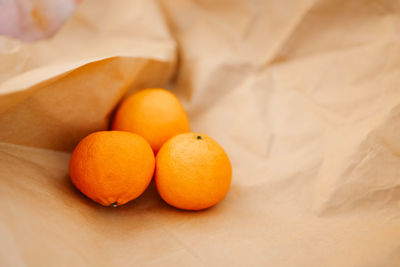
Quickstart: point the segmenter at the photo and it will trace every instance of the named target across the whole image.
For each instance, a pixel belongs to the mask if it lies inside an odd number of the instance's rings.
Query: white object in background
[[[0,35],[5,35],[20,39],[24,41],[33,41],[47,37],[48,37],[55,33],[73,12],[80,0],[0,0]]]

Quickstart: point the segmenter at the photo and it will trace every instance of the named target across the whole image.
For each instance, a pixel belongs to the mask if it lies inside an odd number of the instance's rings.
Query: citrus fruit
[[[155,181],[157,189],[162,199],[169,204],[177,208],[188,210],[201,210],[213,206],[222,200],[228,191],[231,183],[232,169],[230,161],[227,155],[223,149],[218,143],[208,136],[204,134],[192,133],[184,133],[176,136],[168,140],[159,151],[156,157],[156,162]]]
[[[112,130],[117,130],[126,131],[138,134],[145,138],[149,143],[155,153],[159,150],[163,143],[175,135],[189,131],[189,122],[188,117],[183,107],[177,97],[167,90],[159,88],[145,89],[130,96],[124,100],[117,110],[112,125]]]
[[[155,166],[155,161],[153,152],[150,146],[145,139],[138,135],[132,133],[119,131],[99,131],[91,134],[82,139],[71,155],[69,169],[72,182],[81,192],[91,199],[105,206],[115,206],[124,204],[129,201],[136,198],[144,191],[151,181]]]

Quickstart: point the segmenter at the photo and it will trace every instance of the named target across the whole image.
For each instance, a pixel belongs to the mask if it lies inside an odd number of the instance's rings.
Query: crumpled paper
[[[400,199],[400,43],[400,4],[395,1],[332,0],[272,1],[252,0],[194,1],[184,0],[168,1],[122,0],[117,3],[105,0],[85,0],[73,16],[53,38],[27,44],[7,37],[0,38],[0,263],[4,266],[250,266],[337,266],[384,267],[400,265],[399,203]],[[125,95],[144,87],[167,87],[177,94],[188,111],[193,131],[207,133],[221,143],[231,158],[233,169],[232,187],[225,200],[213,208],[200,212],[186,212],[169,207],[158,197],[153,185],[139,198],[124,206],[114,209],[99,206],[81,195],[69,182],[68,163],[70,152],[79,140],[90,132],[107,128],[115,107]]]

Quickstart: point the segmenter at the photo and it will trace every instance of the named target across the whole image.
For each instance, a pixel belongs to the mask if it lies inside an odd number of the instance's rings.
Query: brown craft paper
[[[26,44],[3,36],[0,42],[0,266],[206,266],[389,267],[400,266],[400,7],[399,1],[331,0],[288,1],[274,0],[237,1],[233,0],[213,1],[85,0],[73,16],[53,38]],[[186,212],[169,207],[159,198],[153,185],[139,198],[120,208],[103,207],[87,199],[72,186],[68,174],[69,153],[81,138],[93,131],[106,129],[114,109],[123,96],[137,89],[156,86],[169,88],[180,97],[190,115],[192,131],[207,133],[221,143],[231,158],[234,173],[231,190],[221,204],[201,212]]]

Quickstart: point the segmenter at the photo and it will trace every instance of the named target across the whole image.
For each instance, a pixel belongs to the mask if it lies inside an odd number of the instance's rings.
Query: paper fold
[[[0,266],[109,266],[120,265],[155,266],[370,266],[396,266],[400,264],[399,250],[400,244],[399,215],[400,96],[399,83],[400,51],[398,32],[400,5],[389,1],[336,0],[271,1],[189,1],[185,0],[169,1],[122,0],[117,2],[85,0],[73,16],[53,38],[32,43],[23,43],[3,36],[0,42]],[[153,185],[139,198],[117,209],[101,207],[80,194],[69,181],[68,170],[69,153],[81,138],[93,131],[107,129],[115,107],[125,95],[145,87],[165,87],[172,90],[182,101],[189,114],[192,131],[208,133],[227,150],[233,166],[232,187],[226,198],[216,206],[203,212],[186,212],[174,209],[162,202]]]

